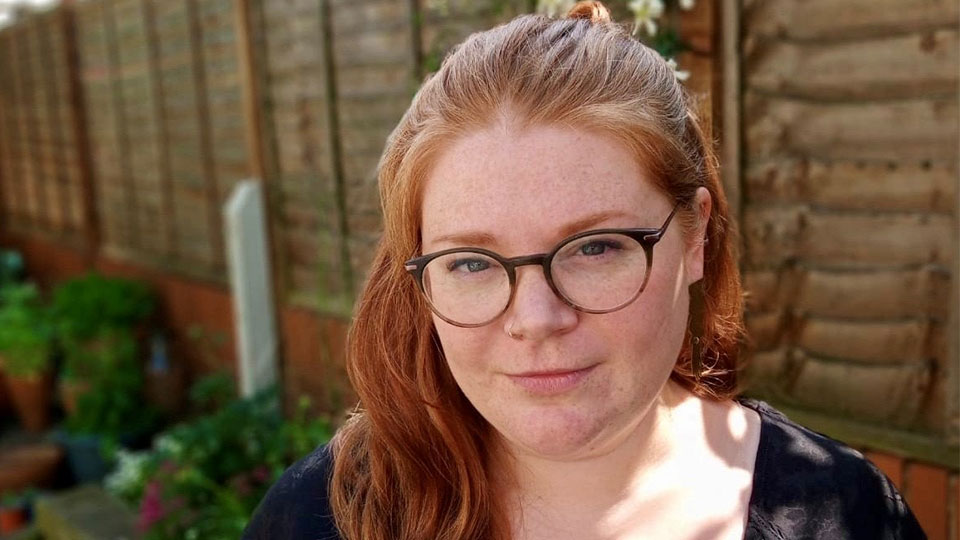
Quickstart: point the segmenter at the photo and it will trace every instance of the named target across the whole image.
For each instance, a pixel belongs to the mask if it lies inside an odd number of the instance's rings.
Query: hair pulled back
[[[404,261],[420,252],[421,190],[434,158],[456,137],[504,118],[517,127],[546,124],[598,131],[616,138],[632,150],[650,179],[682,208],[677,217],[688,232],[695,227],[694,194],[702,185],[714,199],[706,234],[703,294],[702,320],[693,322],[704,344],[704,369],[699,379],[692,374],[689,346],[681,350],[671,378],[701,396],[716,399],[730,398],[736,390],[736,366],[742,327],[741,290],[737,271],[733,235],[712,146],[704,137],[689,99],[664,58],[631,37],[625,29],[609,22],[609,12],[598,2],[580,2],[565,20],[527,14],[488,31],[473,34],[453,51],[421,88],[388,140],[379,165],[379,188],[384,217],[384,231],[366,284],[358,300],[354,322],[348,337],[347,370],[362,404],[333,441],[335,464],[330,490],[332,510],[341,533],[350,540],[391,538],[436,540],[508,538],[510,525],[488,475],[492,429],[461,393],[447,367],[427,306],[403,266]]]

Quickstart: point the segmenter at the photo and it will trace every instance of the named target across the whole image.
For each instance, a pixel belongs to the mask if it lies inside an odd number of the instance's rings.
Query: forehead
[[[658,193],[627,146],[611,136],[596,132],[555,126],[534,126],[520,130],[509,125],[500,124],[470,132],[452,142],[440,153],[427,177],[422,199],[422,234],[425,249],[436,237],[461,233],[486,233],[505,243],[516,240],[552,237],[564,225],[598,213],[623,214],[622,218],[605,226],[648,226],[646,217],[660,215],[659,206],[667,206],[665,197]]]

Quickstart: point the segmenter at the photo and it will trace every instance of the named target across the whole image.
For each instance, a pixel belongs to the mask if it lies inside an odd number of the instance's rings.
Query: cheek
[[[688,296],[682,270],[674,272],[662,272],[652,275],[646,289],[624,315],[620,324],[620,332],[633,342],[632,346],[644,351],[643,356],[647,358],[673,362],[679,353],[687,326]]]
[[[463,385],[461,378],[464,373],[482,369],[485,363],[484,358],[485,344],[489,344],[490,340],[488,333],[488,328],[477,328],[469,329],[456,327],[434,317],[434,322],[442,351],[449,367],[459,384]]]

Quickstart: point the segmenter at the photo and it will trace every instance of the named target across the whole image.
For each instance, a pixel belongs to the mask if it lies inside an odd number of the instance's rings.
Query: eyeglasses
[[[412,258],[405,263],[405,268],[414,278],[433,312],[441,319],[455,326],[470,328],[487,325],[507,310],[516,292],[516,268],[527,265],[542,265],[547,283],[558,297],[574,309],[591,314],[609,313],[623,308],[635,301],[646,286],[651,269],[653,248],[665,233],[677,210],[678,204],[673,209],[660,228],[610,228],[585,231],[568,237],[547,253],[508,258],[486,249],[470,247],[448,249]]]

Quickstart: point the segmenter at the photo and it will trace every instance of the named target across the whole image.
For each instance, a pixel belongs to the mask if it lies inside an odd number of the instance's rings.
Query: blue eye
[[[622,246],[617,242],[606,240],[594,240],[580,245],[578,250],[580,255],[593,256],[603,255],[609,249],[620,249]]]
[[[480,259],[456,259],[447,264],[448,271],[464,270],[471,273],[480,272],[489,268],[490,264],[488,261]]]
[[[586,255],[598,255],[603,254],[607,247],[605,244],[598,242],[592,242],[584,245],[580,248],[581,254]]]

